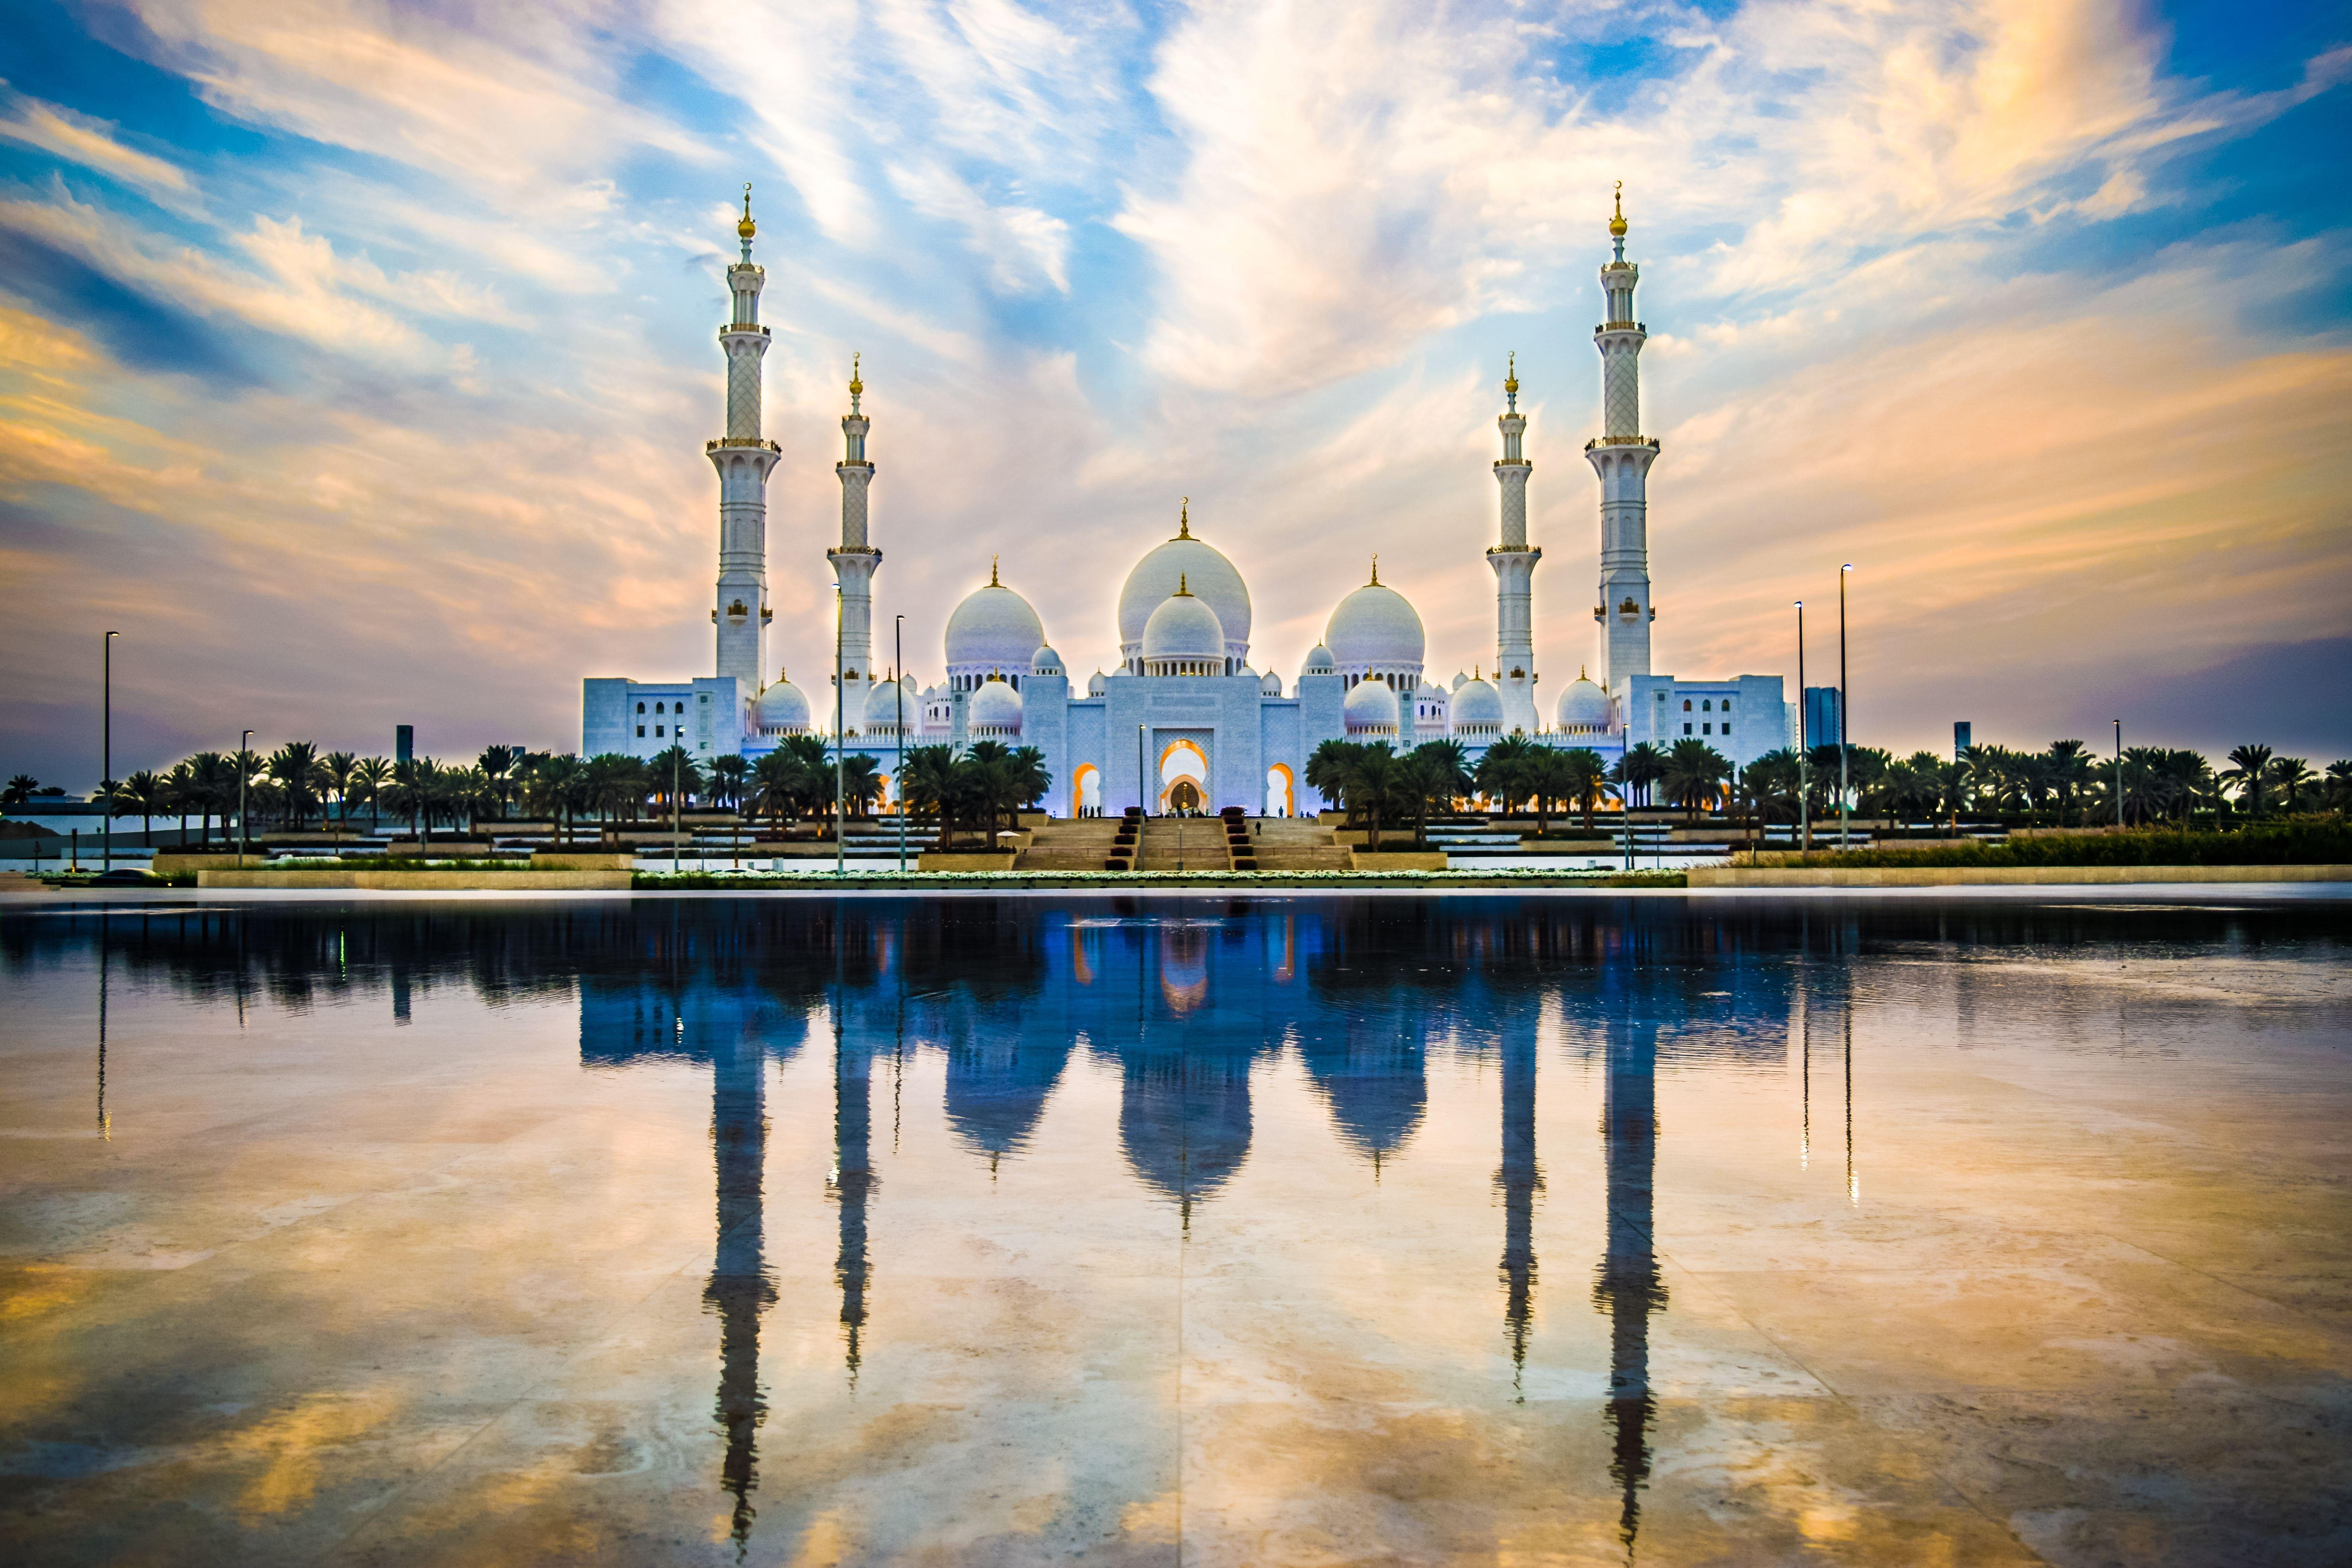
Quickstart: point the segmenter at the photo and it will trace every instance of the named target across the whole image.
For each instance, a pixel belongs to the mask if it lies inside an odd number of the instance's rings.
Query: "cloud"
[[[194,188],[186,174],[175,163],[124,145],[117,138],[116,125],[26,95],[11,93],[0,110],[0,137],[35,147],[53,155],[125,182],[161,204],[184,212],[194,211]]]

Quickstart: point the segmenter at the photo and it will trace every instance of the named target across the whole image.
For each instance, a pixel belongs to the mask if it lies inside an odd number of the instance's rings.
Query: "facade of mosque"
[[[1581,668],[1544,719],[1536,665],[1533,577],[1543,552],[1528,542],[1526,428],[1514,363],[1504,386],[1498,542],[1486,552],[1498,594],[1494,658],[1441,686],[1427,679],[1425,629],[1411,601],[1378,574],[1342,596],[1292,681],[1250,663],[1252,609],[1247,585],[1231,559],[1192,531],[1187,502],[1174,535],[1148,552],[1129,574],[1117,605],[1119,663],[1076,689],[1036,612],[991,565],[990,581],[958,605],[943,634],[944,682],[930,687],[873,668],[871,589],[884,555],[868,539],[867,494],[874,477],[861,378],[854,367],[843,431],[841,544],[826,552],[840,591],[840,675],[818,709],[784,671],[766,684],[765,487],[779,448],[761,436],[760,368],[770,333],[757,320],[764,271],[751,261],[754,226],[746,199],[740,263],[728,270],[733,316],[719,334],[729,362],[728,434],[705,448],[721,481],[715,676],[667,683],[596,677],[583,682],[583,752],[652,757],[679,744],[696,758],[765,755],[786,735],[822,733],[841,749],[876,755],[887,773],[899,747],[992,741],[1039,749],[1054,782],[1044,805],[1054,816],[1239,806],[1254,814],[1301,815],[1328,807],[1305,780],[1307,761],[1325,740],[1384,742],[1402,750],[1435,738],[1459,741],[1472,763],[1507,734],[1553,747],[1588,747],[1612,762],[1631,745],[1702,739],[1738,766],[1790,742],[1795,725],[1778,675],[1695,681],[1653,673],[1645,481],[1660,444],[1641,433],[1637,360],[1647,332],[1633,312],[1639,267],[1625,260],[1622,205],[1610,222],[1614,258],[1600,270],[1609,317],[1594,331],[1603,367],[1604,432],[1584,447],[1601,485],[1599,682]]]

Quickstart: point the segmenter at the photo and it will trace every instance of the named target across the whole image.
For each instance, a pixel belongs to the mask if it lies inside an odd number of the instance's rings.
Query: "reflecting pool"
[[[37,1563],[2306,1563],[2352,1560],[2351,921],[2339,903],[1549,899],[754,900],[14,906],[0,921],[0,1547]]]

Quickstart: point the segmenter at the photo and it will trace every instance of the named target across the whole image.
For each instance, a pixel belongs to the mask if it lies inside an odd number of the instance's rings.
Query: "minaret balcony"
[[[722,327],[719,332],[722,338],[730,334],[755,334],[761,338],[771,337],[771,330],[767,326],[756,323],[731,323]]]
[[[780,454],[781,448],[775,441],[757,437],[722,437],[706,442],[706,453],[735,448],[764,450],[771,453]]]
[[[1646,336],[1646,324],[1636,321],[1605,321],[1596,325],[1595,331],[1596,336],[1611,333],[1636,333]]]
[[[1657,438],[1636,435],[1604,436],[1590,439],[1585,446],[1585,450],[1590,451],[1605,447],[1645,447],[1655,451],[1659,446]]]

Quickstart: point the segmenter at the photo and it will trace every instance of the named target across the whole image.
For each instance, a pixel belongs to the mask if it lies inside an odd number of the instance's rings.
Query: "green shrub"
[[[2339,816],[2289,818],[2227,831],[2161,827],[2098,835],[2035,837],[1994,843],[1966,842],[1758,856],[1758,866],[1841,868],[1958,868],[2352,864],[2352,826]]]

